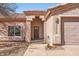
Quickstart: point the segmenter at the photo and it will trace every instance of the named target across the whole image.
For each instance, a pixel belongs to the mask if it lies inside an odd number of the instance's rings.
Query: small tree
[[[18,6],[14,3],[0,3],[0,9],[2,13],[2,11],[5,12],[1,14],[6,15],[8,15],[6,16],[14,14],[17,7]]]
[[[10,11],[14,11],[13,12],[16,10],[17,6],[15,3],[0,3],[0,7],[1,7]]]

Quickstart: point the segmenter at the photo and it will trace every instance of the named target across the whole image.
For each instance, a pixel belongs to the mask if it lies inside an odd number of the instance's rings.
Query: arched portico
[[[31,40],[41,40],[39,39],[43,40],[44,38],[44,16],[26,16],[26,21],[27,19],[26,26],[26,30],[27,28],[26,33],[26,40],[27,42],[31,42]]]
[[[42,19],[38,16],[34,16],[36,17],[32,19],[34,20],[31,21],[31,36],[32,40],[35,40],[44,39],[44,21],[42,21]]]

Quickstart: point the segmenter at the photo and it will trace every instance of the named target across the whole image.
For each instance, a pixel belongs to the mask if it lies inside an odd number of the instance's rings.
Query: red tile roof
[[[37,11],[33,10],[35,11],[24,11],[24,12],[27,16],[32,15],[38,16],[41,15],[45,15],[46,12],[45,11],[41,11],[37,10],[39,11],[35,10]]]

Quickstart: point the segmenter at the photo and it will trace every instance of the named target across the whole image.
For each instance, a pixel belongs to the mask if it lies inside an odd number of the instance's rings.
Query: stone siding
[[[0,41],[23,41],[25,38],[25,23],[23,22],[0,22]],[[21,36],[8,36],[8,26],[16,26],[17,25],[21,26]]]

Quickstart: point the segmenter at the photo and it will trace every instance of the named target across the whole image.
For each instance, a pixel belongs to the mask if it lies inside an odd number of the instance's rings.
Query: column
[[[27,21],[26,24],[26,42],[30,43],[31,41],[31,21]]]
[[[32,19],[36,17],[34,16],[26,16],[26,21],[27,19],[26,24],[26,41],[30,43],[31,41],[31,21],[34,20]]]

